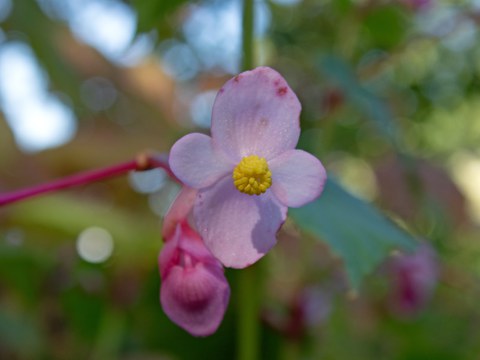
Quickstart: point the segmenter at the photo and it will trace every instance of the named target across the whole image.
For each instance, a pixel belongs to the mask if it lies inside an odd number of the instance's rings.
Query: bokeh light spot
[[[480,224],[480,187],[478,186],[480,183],[480,157],[474,154],[462,151],[453,154],[450,160],[450,165],[452,176],[466,198],[468,207],[467,208],[472,219],[478,224]]]
[[[67,142],[74,136],[76,129],[76,120],[72,110],[55,96],[48,92],[48,79],[38,64],[30,47],[20,42],[12,42],[2,46],[0,53],[0,103],[15,137],[17,143],[21,149],[27,152],[34,152],[61,145]]]
[[[114,247],[113,239],[110,233],[105,229],[98,227],[89,227],[81,232],[77,239],[76,245],[79,256],[84,260],[93,263],[100,263],[106,261],[112,254]]]
[[[85,81],[82,85],[81,90],[81,95],[84,102],[91,110],[96,111],[100,111],[109,109],[114,103],[117,98],[117,91],[112,82],[107,79],[99,77],[95,77]]]
[[[217,91],[207,91],[199,94],[192,100],[190,111],[193,122],[196,125],[203,128],[209,128],[211,123],[211,114],[213,106],[214,101],[216,97]]]
[[[6,20],[10,14],[12,9],[12,1],[10,0],[0,0],[0,22],[2,22]]]
[[[155,192],[159,190],[164,186],[166,179],[166,175],[164,170],[160,169],[152,169],[152,170],[136,172],[131,172],[129,175],[129,182],[133,189],[140,193],[151,193]]]

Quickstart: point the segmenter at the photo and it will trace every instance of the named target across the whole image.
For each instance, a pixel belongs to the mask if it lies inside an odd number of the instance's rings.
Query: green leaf
[[[76,334],[87,340],[91,341],[96,338],[99,330],[99,326],[102,321],[107,304],[103,301],[101,297],[95,294],[90,294],[79,286],[76,286],[69,289],[62,294],[60,300],[63,306],[69,324]]]
[[[365,27],[365,36],[370,36],[372,40],[372,43],[381,48],[389,49],[396,46],[403,41],[408,27],[407,21],[408,19],[401,7],[395,6],[385,6],[381,7],[373,8],[366,16],[362,25]]]
[[[347,273],[353,288],[357,289],[363,277],[372,271],[389,253],[394,248],[410,251],[416,247],[416,242],[414,238],[402,230],[380,213],[376,208],[352,195],[333,180],[329,179],[323,193],[319,199],[299,209],[291,209],[290,214],[302,230],[317,236],[329,244],[334,251],[343,258]]]
[[[24,299],[29,302],[33,302],[37,301],[39,293],[41,289],[43,276],[52,268],[54,261],[50,254],[46,252],[25,247],[18,247],[0,243],[0,280],[1,284],[10,290],[14,289],[23,295]]]
[[[331,78],[336,85],[341,89],[348,99],[360,110],[364,113],[367,119],[371,120],[381,133],[389,139],[393,145],[398,144],[399,130],[394,122],[393,115],[384,102],[367,89],[357,80],[356,76],[349,66],[342,60],[332,55],[321,58],[319,62],[321,71]]]
[[[3,350],[8,349],[18,356],[14,358],[31,359],[38,358],[42,344],[42,339],[41,330],[35,318],[34,314],[21,313],[17,308],[19,306],[10,306],[3,304],[0,310],[0,343]]]
[[[147,32],[153,29],[157,29],[162,36],[167,20],[167,15],[173,12],[183,4],[187,2],[187,0],[152,0],[148,1],[142,0],[133,0],[132,5],[136,11],[138,16],[137,29],[137,33]]]
[[[80,232],[91,226],[99,226],[104,228],[112,234],[115,243],[114,262],[134,266],[149,266],[156,263],[157,254],[160,247],[160,229],[154,216],[148,217],[136,214],[124,209],[116,208],[114,212],[105,204],[85,201],[63,194],[55,194],[20,203],[10,209],[10,216],[15,223],[21,226],[43,228],[66,235],[74,242]]]

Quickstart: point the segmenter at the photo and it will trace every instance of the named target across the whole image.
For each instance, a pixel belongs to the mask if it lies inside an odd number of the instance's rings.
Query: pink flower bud
[[[391,272],[393,276],[392,307],[395,312],[401,315],[412,315],[422,309],[430,299],[432,295],[438,280],[438,266],[435,252],[431,246],[422,243],[414,254],[408,255],[403,255],[393,260],[391,264]]]
[[[171,320],[194,336],[206,336],[215,332],[222,320],[229,301],[230,289],[224,274],[222,265],[209,251],[196,231],[192,229],[187,220],[188,208],[192,206],[194,197],[190,189],[184,189],[175,202],[165,219],[164,226],[165,244],[159,256],[159,266],[162,282],[160,292],[160,301],[165,312]]]

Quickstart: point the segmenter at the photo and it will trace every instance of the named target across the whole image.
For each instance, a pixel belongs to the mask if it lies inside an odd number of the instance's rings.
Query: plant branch
[[[251,70],[254,66],[255,59],[254,48],[254,0],[244,0],[243,3],[242,28],[242,71]]]
[[[254,266],[244,269],[239,273],[237,293],[238,298],[237,339],[237,360],[254,360],[259,359],[261,350],[260,345],[261,329],[259,320],[260,316],[262,279],[259,264],[254,265]],[[250,70],[255,66],[254,45],[254,0],[243,0],[242,35],[242,71]]]
[[[56,180],[51,181],[46,183],[26,188],[3,194],[0,194],[0,207],[43,194],[69,188],[94,182],[121,175],[133,171],[143,171],[158,168],[163,168],[174,181],[179,181],[172,172],[168,164],[168,160],[166,155],[154,155],[146,153],[141,153],[133,160],[104,168],[83,172]]]

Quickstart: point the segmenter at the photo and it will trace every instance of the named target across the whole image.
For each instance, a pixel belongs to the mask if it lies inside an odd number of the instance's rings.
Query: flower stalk
[[[248,268],[244,269],[239,273],[237,290],[238,296],[238,318],[237,360],[254,360],[259,358],[260,352],[260,343],[259,339],[260,333],[259,322],[260,302],[261,296],[259,290],[262,288],[259,280],[256,275],[258,275],[258,264]],[[254,0],[243,0],[242,30],[242,51],[243,55],[242,62],[242,70],[248,70],[254,67]]]
[[[131,171],[144,171],[156,168],[163,168],[171,178],[178,181],[175,176],[171,171],[168,162],[167,156],[163,155],[153,155],[146,153],[140,153],[134,160],[107,167],[83,172],[42,184],[18,190],[0,195],[0,207],[33,197],[52,192],[61,190],[102,180],[122,175]]]
[[[238,310],[238,321],[237,360],[254,360],[260,358],[260,335],[261,330],[260,325],[260,312],[262,292],[262,281],[260,271],[261,264],[257,264],[241,270],[238,275],[237,288]]]
[[[242,70],[244,71],[252,69],[254,66],[254,61],[255,57],[254,50],[254,0],[244,0],[243,3],[242,28],[242,51],[243,55],[242,60]]]

